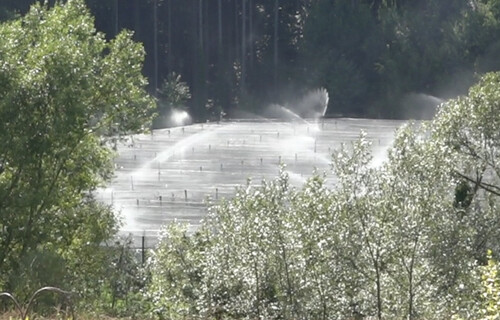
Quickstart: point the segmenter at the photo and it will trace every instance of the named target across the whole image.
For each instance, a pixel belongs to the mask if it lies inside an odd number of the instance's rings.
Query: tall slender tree
[[[168,31],[167,58],[167,68],[169,73],[173,73],[173,42],[172,35],[173,37],[172,28],[172,0],[167,0],[167,25]]]
[[[203,0],[199,0],[198,9],[198,31],[199,43],[199,47],[202,51],[204,46],[203,39]]]
[[[158,51],[158,0],[153,0],[153,16],[154,30],[153,32],[154,36],[153,43],[154,43],[153,50],[154,62],[154,66],[153,85],[155,93],[155,95],[158,89],[158,74],[159,70]]]
[[[253,18],[254,4],[253,0],[249,0],[249,10],[248,14],[249,24],[249,32],[248,30],[249,36],[249,61],[250,69],[253,70],[254,64],[254,44],[253,37],[254,39],[253,32]]]
[[[115,36],[118,34],[119,30],[119,2],[120,1],[116,0],[114,2],[114,32]]]
[[[274,43],[273,50],[273,64],[274,68],[273,71],[273,75],[274,89],[277,90],[278,82],[278,42],[279,14],[279,0],[275,0],[274,5],[274,30],[273,45]]]
[[[222,48],[222,0],[218,0],[218,40],[218,47],[219,53],[221,52]]]
[[[241,31],[241,88],[240,88],[243,93],[245,92],[246,84],[246,43],[247,39],[246,30],[246,0],[242,0],[242,19],[241,23],[242,27]]]

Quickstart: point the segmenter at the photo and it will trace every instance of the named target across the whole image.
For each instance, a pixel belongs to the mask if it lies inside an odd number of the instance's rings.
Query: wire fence
[[[158,232],[153,232],[151,231],[147,233],[145,231],[142,235],[138,234],[120,234],[115,238],[108,242],[101,244],[104,246],[112,248],[121,248],[132,251],[134,256],[143,264],[145,264],[147,260],[151,255],[153,251],[157,246],[159,242]]]

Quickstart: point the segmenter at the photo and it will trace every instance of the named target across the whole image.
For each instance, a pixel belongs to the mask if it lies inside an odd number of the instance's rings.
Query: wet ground
[[[386,150],[392,142],[395,131],[404,121],[392,120],[341,119],[327,119],[322,122],[305,121],[289,122],[265,121],[233,121],[193,125],[168,129],[155,130],[152,134],[134,136],[128,141],[119,145],[116,166],[115,178],[106,189],[99,190],[97,197],[105,203],[112,204],[123,220],[122,233],[132,233],[136,238],[144,235],[153,240],[161,226],[174,220],[188,222],[194,231],[207,212],[206,199],[214,201],[234,195],[236,187],[246,184],[248,179],[252,178],[252,184],[260,184],[261,179],[272,179],[278,175],[280,162],[286,163],[292,184],[299,186],[310,176],[315,168],[319,171],[329,171],[331,153],[343,143],[349,143],[359,137],[361,130],[365,131],[372,142],[374,162],[381,162],[386,156]]]

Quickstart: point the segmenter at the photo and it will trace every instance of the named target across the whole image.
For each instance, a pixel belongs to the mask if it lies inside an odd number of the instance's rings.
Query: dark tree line
[[[286,103],[314,88],[325,87],[330,93],[329,115],[340,115],[378,117],[422,117],[426,107],[441,98],[446,99],[463,93],[479,74],[498,69],[500,48],[500,0],[429,0],[421,1],[387,0],[98,0],[86,0],[96,19],[96,28],[112,38],[123,28],[135,31],[135,39],[144,43],[147,53],[144,71],[150,82],[150,92],[156,94],[171,73],[179,74],[188,85],[192,95],[188,107],[195,119],[202,120],[215,116],[222,110],[231,115],[258,114],[268,103]],[[23,14],[34,0],[2,0],[0,7],[0,18],[5,19],[17,13]]]

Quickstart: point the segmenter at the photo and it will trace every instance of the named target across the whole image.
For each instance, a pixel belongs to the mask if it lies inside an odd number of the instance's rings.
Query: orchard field
[[[155,130],[150,134],[135,135],[118,145],[115,163],[115,177],[108,187],[99,190],[98,198],[105,203],[112,204],[116,212],[120,214],[124,223],[122,233],[131,233],[136,237],[146,235],[150,245],[163,224],[175,221],[189,223],[192,229],[196,229],[206,214],[207,202],[234,196],[236,187],[247,184],[249,178],[252,184],[260,184],[262,179],[271,180],[279,174],[280,163],[285,164],[292,183],[300,187],[313,173],[316,168],[318,173],[331,171],[331,157],[333,150],[358,139],[363,130],[372,144],[373,164],[377,165],[385,159],[387,149],[392,143],[396,129],[406,121],[339,118],[341,119],[307,120],[288,122],[273,120],[234,120],[217,123],[197,124],[175,128]]]

